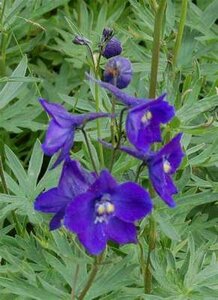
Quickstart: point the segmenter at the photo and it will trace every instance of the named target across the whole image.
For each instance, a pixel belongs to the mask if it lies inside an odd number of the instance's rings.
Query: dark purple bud
[[[103,50],[102,55],[103,57],[107,58],[107,59],[118,55],[122,52],[122,48],[121,44],[119,40],[113,37],[113,38],[110,39],[107,43]]]
[[[104,28],[103,31],[102,36],[104,41],[108,40],[109,39],[113,36],[113,29],[109,28]]]
[[[77,45],[87,45],[92,42],[90,41],[84,37],[80,36],[76,36],[73,40],[73,43]]]
[[[132,69],[131,62],[127,59],[123,57],[119,56],[116,56],[108,61],[104,73],[104,81],[112,84],[120,89],[122,89],[128,86],[132,78]]]

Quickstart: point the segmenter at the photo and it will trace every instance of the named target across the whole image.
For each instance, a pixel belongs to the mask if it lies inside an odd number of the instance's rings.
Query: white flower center
[[[168,160],[164,160],[163,167],[165,173],[169,173],[171,169],[171,166]]]
[[[153,117],[151,112],[148,110],[147,110],[142,117],[141,120],[142,123],[148,123],[152,118]]]
[[[114,205],[111,201],[110,196],[109,194],[106,194],[101,197],[100,201],[97,202],[95,206],[95,210],[96,214],[95,222],[93,223],[98,223],[107,222],[109,216],[113,214],[115,210],[115,206]]]

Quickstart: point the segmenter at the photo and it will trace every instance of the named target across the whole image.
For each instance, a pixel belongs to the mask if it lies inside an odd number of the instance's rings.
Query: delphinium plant
[[[50,117],[50,121],[42,148],[45,154],[51,156],[57,152],[57,158],[52,168],[62,163],[62,170],[59,182],[57,186],[41,193],[34,202],[34,208],[38,211],[45,213],[53,214],[50,224],[50,230],[56,230],[62,226],[76,236],[89,255],[97,256],[96,264],[103,264],[103,259],[107,254],[108,241],[119,245],[133,243],[137,244],[141,240],[137,236],[144,218],[152,219],[151,223],[155,222],[151,212],[155,210],[153,198],[154,190],[169,207],[174,207],[176,204],[173,197],[178,191],[172,180],[172,176],[180,166],[184,155],[181,144],[182,133],[179,133],[166,143],[163,139],[162,132],[163,126],[172,120],[175,115],[175,108],[168,102],[166,93],[150,99],[134,97],[123,91],[131,82],[133,72],[130,60],[122,55],[122,46],[120,41],[115,37],[112,28],[104,28],[99,45],[99,51],[96,60],[88,39],[82,36],[76,36],[73,41],[75,45],[87,47],[93,63],[90,73],[85,75],[87,80],[95,83],[95,88],[101,87],[109,91],[112,96],[111,103],[111,111],[107,113],[99,112],[98,104],[95,112],[84,114],[71,114],[62,106],[43,99],[38,100]],[[100,146],[101,156],[105,155],[104,148],[111,149],[107,154],[110,158],[110,163],[106,166],[103,160],[99,170],[97,167],[91,150],[85,124],[100,118],[108,118],[110,122],[111,136],[106,140],[101,140],[101,131],[98,127],[98,142]],[[118,182],[113,173],[114,162],[121,151],[125,153],[127,161],[132,156],[140,160],[136,175],[134,180]],[[77,131],[82,131],[92,165],[92,170],[85,169],[79,161],[75,159],[71,153]],[[88,282],[77,296],[80,300],[84,298],[96,276],[97,270],[96,265],[91,272]],[[140,184],[139,175],[147,169],[149,182],[145,185]],[[151,284],[149,260],[144,271],[145,282]],[[155,243],[154,238],[154,229],[150,226],[148,235],[151,243]],[[108,59],[103,71],[100,69],[101,57]]]
[[[60,0],[49,1],[1,0],[0,5],[0,300],[193,300],[218,300],[217,188],[217,65],[217,0],[186,0],[112,1]]]

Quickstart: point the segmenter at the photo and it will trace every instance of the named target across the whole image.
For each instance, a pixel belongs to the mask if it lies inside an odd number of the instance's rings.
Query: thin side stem
[[[89,154],[92,164],[94,170],[97,175],[98,173],[98,172],[97,168],[95,164],[94,158],[93,158],[90,145],[87,134],[84,128],[81,129],[81,130],[84,136],[84,137],[87,147]]]
[[[162,27],[163,19],[166,7],[166,0],[161,0],[155,17],[154,32],[153,42],[152,57],[151,70],[150,81],[149,98],[155,98],[156,94],[157,77],[158,71],[159,60],[160,44],[160,38],[162,31]]]
[[[172,64],[173,68],[175,68],[177,61],[178,54],[181,47],[182,40],[185,24],[186,20],[187,10],[188,0],[182,0],[181,14],[179,26],[176,41],[173,56]]]
[[[121,142],[122,134],[122,129],[123,117],[124,113],[127,109],[126,107],[122,109],[120,113],[119,121],[118,132],[118,140],[116,146],[113,148],[112,153],[110,167],[109,169],[111,173],[113,166],[114,162],[116,153],[119,148]]]
[[[102,169],[103,168],[105,164],[104,162],[104,158],[103,147],[101,143],[98,143],[100,159],[100,164]],[[99,88],[97,84],[95,84],[95,94],[96,108],[96,112],[99,112]],[[96,120],[97,124],[97,135],[98,139],[101,139],[101,136],[100,123],[99,119]]]
[[[93,283],[99,269],[99,267],[101,264],[104,256],[104,252],[103,252],[98,256],[97,257],[95,263],[93,266],[93,267],[89,275],[88,281],[87,282],[84,288],[78,297],[78,300],[83,300],[91,286],[92,286],[92,282]]]
[[[138,182],[139,177],[141,172],[143,169],[145,165],[145,164],[143,161],[138,167],[136,173],[135,182]]]

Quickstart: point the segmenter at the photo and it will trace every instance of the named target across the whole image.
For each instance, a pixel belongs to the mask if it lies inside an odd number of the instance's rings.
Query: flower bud
[[[132,78],[132,69],[131,62],[127,59],[123,57],[120,56],[116,56],[108,61],[104,73],[104,81],[112,84],[116,86],[120,89],[122,89],[128,86]]]
[[[102,52],[102,56],[108,59],[109,58],[119,55],[122,51],[122,47],[120,41],[114,37],[112,37],[107,43],[104,48]]]
[[[89,40],[84,37],[80,36],[76,36],[73,40],[73,43],[77,45],[87,45],[91,42]]]
[[[113,29],[109,28],[104,28],[103,31],[102,35],[102,39],[105,41],[110,39],[113,35]]]

